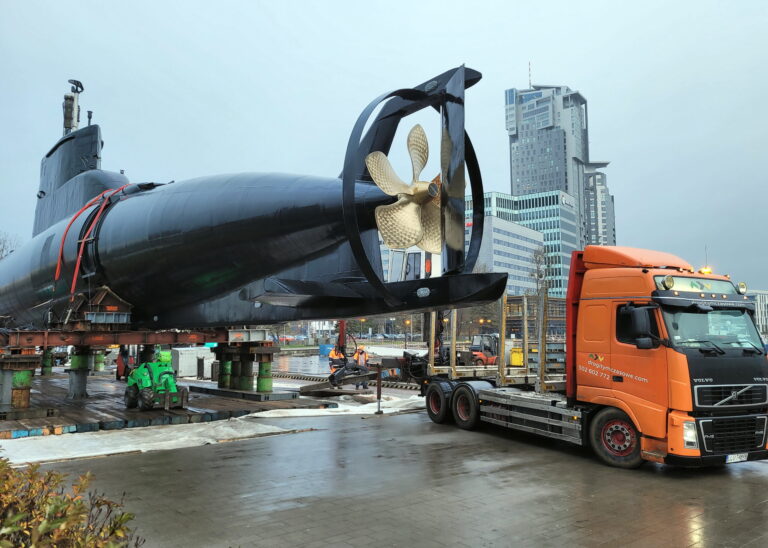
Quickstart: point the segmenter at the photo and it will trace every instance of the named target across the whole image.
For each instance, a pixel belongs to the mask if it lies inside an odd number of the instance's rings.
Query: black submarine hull
[[[71,299],[71,284],[79,252],[79,243],[94,224],[82,257],[75,293],[106,286],[133,307],[137,318],[152,318],[170,309],[221,297],[252,282],[334,251],[345,242],[341,203],[341,180],[280,174],[238,174],[197,178],[132,193],[130,186],[117,194],[96,221],[99,202],[76,218],[68,231],[59,261],[59,248],[70,217],[59,221],[0,262],[0,314],[8,325],[40,327],[63,320]],[[374,228],[374,207],[392,200],[371,184],[360,183],[358,206],[363,230]],[[59,262],[62,274],[57,282],[54,278]]]

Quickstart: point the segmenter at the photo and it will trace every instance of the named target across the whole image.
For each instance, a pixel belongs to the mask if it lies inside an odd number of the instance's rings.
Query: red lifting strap
[[[99,209],[81,242],[75,267],[70,292],[70,303],[74,301],[74,298],[81,261],[85,245],[89,237],[99,220],[108,203],[110,198],[131,184],[128,184],[124,185],[115,190],[104,199]]]
[[[63,264],[63,249],[69,230],[76,219],[84,212],[101,200],[103,201],[97,213],[91,222],[85,235],[80,243],[70,291],[70,302],[74,302],[74,295],[77,283],[77,280],[85,244],[95,227],[107,206],[110,198],[130,185],[130,183],[111,191],[109,195],[110,189],[104,191],[92,199],[74,215],[67,225],[61,239],[54,282],[58,281],[60,277]]]
[[[76,213],[69,222],[63,234],[60,245],[58,256],[57,266],[55,274],[54,281],[58,281],[60,277],[63,260],[63,249],[68,232],[74,222],[83,212],[89,208],[105,195],[104,194],[109,191],[107,189],[91,200]]]

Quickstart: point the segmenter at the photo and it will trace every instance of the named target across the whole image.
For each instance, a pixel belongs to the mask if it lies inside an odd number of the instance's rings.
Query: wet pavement
[[[137,514],[138,533],[148,539],[146,546],[414,546],[425,547],[450,546],[764,546],[768,544],[768,465],[764,461],[703,470],[691,470],[648,464],[633,472],[602,466],[586,449],[492,427],[473,432],[431,423],[424,412],[390,416],[263,419],[265,423],[288,429],[311,428],[315,431],[176,450],[69,462],[45,466],[75,475],[90,469],[96,476],[92,486],[116,499],[125,491],[127,509]]]

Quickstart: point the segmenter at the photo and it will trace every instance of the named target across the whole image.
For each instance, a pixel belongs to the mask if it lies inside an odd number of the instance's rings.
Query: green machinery
[[[179,388],[176,383],[175,374],[170,362],[170,352],[160,352],[160,361],[148,362],[143,363],[131,371],[127,379],[127,385],[124,398],[126,408],[138,408],[142,410],[147,410],[157,407],[161,407],[167,410],[171,408],[186,408],[188,401],[188,388]]]

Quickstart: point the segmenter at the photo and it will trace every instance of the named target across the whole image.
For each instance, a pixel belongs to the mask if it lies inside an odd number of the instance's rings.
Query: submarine
[[[42,158],[32,239],[0,261],[0,327],[16,329],[78,329],[119,327],[134,329],[184,329],[268,324],[287,321],[351,317],[402,312],[417,312],[478,305],[499,299],[506,287],[506,273],[472,273],[481,242],[484,213],[482,179],[472,143],[464,128],[464,91],[479,81],[481,73],[461,65],[418,85],[382,94],[364,108],[351,132],[341,175],[326,177],[277,173],[243,173],[209,176],[167,183],[132,182],[123,174],[101,169],[103,145],[101,128],[95,124],[79,128],[81,83],[73,79],[64,101],[64,134]],[[441,117],[439,176],[421,181],[429,152],[427,135],[418,124],[409,131],[407,143],[413,170],[405,183],[386,159],[397,129],[406,117],[428,107]],[[419,246],[436,269],[415,280],[388,282],[382,276],[381,243],[394,250]],[[465,195],[468,185],[473,199],[471,239],[465,246]]]

